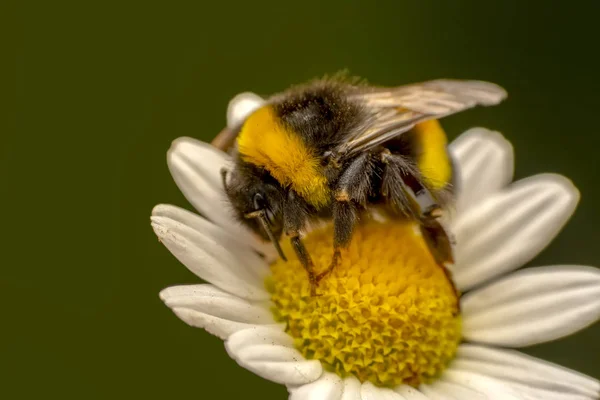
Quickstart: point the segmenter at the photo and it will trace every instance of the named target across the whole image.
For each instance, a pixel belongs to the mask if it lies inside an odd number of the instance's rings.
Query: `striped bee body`
[[[375,206],[390,216],[413,219],[417,221],[435,259],[442,265],[453,261],[451,242],[439,221],[440,212],[452,199],[453,164],[447,151],[447,139],[438,119],[474,106],[495,104],[504,98],[505,92],[497,86],[486,82],[441,80],[393,88],[378,88],[332,80],[318,80],[274,96],[264,105],[248,116],[238,132],[234,153],[236,165],[233,171],[223,171],[225,189],[238,218],[275,245],[283,256],[277,242],[284,233],[291,239],[298,256],[306,268],[314,288],[322,276],[315,275],[310,258],[300,241],[299,234],[312,219],[327,217],[334,221],[334,253],[331,269],[338,262],[341,249],[349,243],[354,225]]]

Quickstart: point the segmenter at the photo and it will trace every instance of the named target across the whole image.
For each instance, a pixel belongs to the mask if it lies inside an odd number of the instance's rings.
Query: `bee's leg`
[[[332,207],[334,232],[333,245],[334,249],[331,263],[329,267],[324,271],[318,274],[316,278],[318,284],[326,275],[332,272],[339,263],[341,258],[341,252],[340,250],[348,245],[351,239],[354,226],[358,218],[355,205],[346,197],[347,193],[345,192],[338,192],[336,195],[336,199]]]
[[[308,218],[308,212],[303,200],[290,191],[287,197],[283,221],[284,231],[289,238],[296,254],[301,264],[307,272],[311,288],[311,297],[316,295],[317,280],[313,262],[306,248],[302,242],[299,233]]]
[[[384,151],[382,155],[382,160],[385,164],[384,171],[383,185],[384,195],[388,196],[388,201],[397,206],[406,207],[401,210],[405,215],[419,220],[420,231],[436,263],[442,268],[458,298],[459,294],[446,264],[454,262],[451,238],[439,220],[441,216],[441,208],[437,203],[429,190],[421,184],[409,162],[403,156],[393,155]],[[384,192],[388,186],[388,194]],[[397,199],[389,196],[397,196]],[[391,188],[398,188],[392,191]]]
[[[435,206],[422,214],[421,218],[420,229],[422,235],[436,263],[440,266],[445,274],[447,279],[451,286],[457,299],[460,298],[460,294],[454,282],[451,271],[448,268],[448,264],[454,264],[453,247],[453,239],[440,222],[439,218],[441,215],[441,209]],[[457,306],[457,313],[460,312],[460,304],[458,301]]]
[[[444,267],[448,263],[453,264],[454,260],[452,247],[453,241],[448,233],[441,223],[439,219],[442,215],[442,209],[433,197],[430,191],[426,188],[412,175],[408,175],[402,178],[407,188],[406,192],[414,203],[418,205],[420,225],[420,230],[427,245],[437,264]]]
[[[365,153],[352,160],[338,180],[334,195],[334,201],[332,207],[332,211],[334,230],[334,250],[331,263],[328,269],[324,271],[317,276],[317,283],[330,273],[339,263],[341,256],[340,249],[346,247],[349,243],[352,237],[353,229],[358,219],[357,204],[362,205],[366,205],[368,194],[371,187],[371,179],[374,169],[374,165],[371,154]]]
[[[441,215],[441,209],[431,193],[415,175],[417,173],[409,160],[399,155],[392,154],[385,149],[382,153],[382,160],[384,164],[383,194],[387,197],[389,202],[399,211],[404,214],[420,221],[420,229],[425,241],[437,263],[441,266],[454,262],[452,247],[452,242],[448,234],[438,219]]]
[[[311,289],[311,296],[316,296],[316,288],[318,284],[318,280],[314,270],[314,265],[310,256],[306,248],[302,242],[297,231],[290,234],[290,239],[296,254],[300,262],[304,268],[307,272]]]
[[[421,218],[420,230],[425,241],[437,264],[443,266],[454,263],[454,259],[452,247],[453,241],[448,233],[442,225],[437,217],[431,214],[439,213],[439,209],[434,209],[431,213],[423,215]]]

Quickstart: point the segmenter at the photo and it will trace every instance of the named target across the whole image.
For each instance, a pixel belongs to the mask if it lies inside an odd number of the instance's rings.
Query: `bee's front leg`
[[[315,296],[318,283],[317,277],[314,269],[314,265],[310,256],[300,237],[300,232],[305,225],[309,215],[307,210],[307,206],[302,198],[296,195],[293,191],[288,191],[284,209],[283,220],[284,232],[289,238],[299,261],[307,272],[311,288],[311,296]]]
[[[346,192],[337,192],[336,199],[332,207],[334,234],[333,240],[334,250],[330,266],[324,271],[318,274],[316,278],[318,284],[321,280],[332,272],[339,263],[341,258],[341,249],[347,246],[351,239],[354,226],[357,221],[357,211],[355,206],[349,199]]]
[[[300,262],[304,268],[307,272],[311,289],[311,296],[316,296],[316,288],[318,284],[317,275],[315,274],[314,265],[310,256],[306,248],[302,242],[297,231],[289,233],[290,239],[296,254]]]

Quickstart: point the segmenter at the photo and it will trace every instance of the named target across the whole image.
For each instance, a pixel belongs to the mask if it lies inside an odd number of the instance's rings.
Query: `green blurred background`
[[[445,126],[452,137],[471,126],[482,125],[503,132],[516,147],[516,178],[549,170],[570,176],[582,192],[582,202],[570,224],[531,265],[562,263],[600,265],[598,242],[600,225],[598,175],[599,125],[598,2],[485,2],[475,1],[348,1],[164,3],[132,2],[22,2],[15,8],[16,118],[8,118],[0,146],[3,221],[2,242],[0,364],[2,371],[0,398],[234,398],[285,399],[286,388],[265,381],[238,367],[225,353],[221,340],[183,324],[159,300],[158,291],[168,285],[199,282],[158,242],[149,225],[150,210],[156,203],[171,203],[190,208],[169,175],[164,157],[172,139],[185,135],[210,140],[224,124],[225,107],[232,96],[248,89],[265,95],[313,77],[346,68],[376,84],[393,85],[441,77],[486,79],[504,85],[511,97],[497,108],[475,110],[447,119]],[[572,337],[525,351],[600,378],[600,323]]]

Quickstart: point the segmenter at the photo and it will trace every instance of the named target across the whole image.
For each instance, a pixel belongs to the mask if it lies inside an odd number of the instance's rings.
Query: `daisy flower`
[[[600,271],[593,267],[562,265],[516,270],[537,255],[556,236],[576,208],[580,194],[570,181],[558,175],[542,174],[511,183],[513,172],[513,147],[498,133],[477,127],[466,132],[450,145],[458,179],[456,208],[448,223],[456,239],[456,261],[449,274],[435,264],[413,223],[373,221],[359,225],[340,265],[319,284],[319,296],[310,296],[309,282],[300,263],[293,256],[287,263],[274,257],[272,245],[260,242],[233,219],[221,184],[220,169],[231,162],[227,154],[209,145],[190,138],[176,139],[168,153],[168,165],[177,185],[201,216],[171,205],[157,205],[152,214],[152,225],[161,242],[188,268],[207,284],[168,287],[159,296],[180,319],[224,339],[227,352],[238,364],[264,378],[287,386],[291,399],[363,400],[482,399],[599,399],[600,381],[511,349],[559,339],[595,323],[600,317]],[[318,270],[328,267],[332,250],[331,227],[323,226],[308,233],[304,240]],[[228,110],[228,127],[235,127],[263,101],[255,95],[243,94],[233,100]]]

